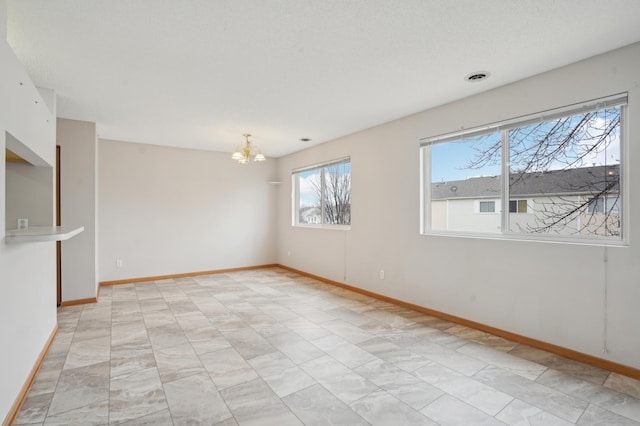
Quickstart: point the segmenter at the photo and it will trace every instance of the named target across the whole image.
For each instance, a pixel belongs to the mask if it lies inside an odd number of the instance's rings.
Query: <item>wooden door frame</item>
[[[56,164],[55,177],[56,181],[55,190],[55,210],[56,216],[55,225],[60,227],[61,223],[60,180],[60,145],[56,145]],[[61,241],[56,241],[56,284],[57,306],[61,305],[62,298],[61,289]]]

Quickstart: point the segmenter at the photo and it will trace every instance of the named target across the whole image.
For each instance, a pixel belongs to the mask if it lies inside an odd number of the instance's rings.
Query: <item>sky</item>
[[[319,168],[297,173],[296,175],[299,180],[299,186],[298,184],[299,191],[300,207],[312,206],[316,204],[316,193],[315,186],[313,184],[314,181],[318,182],[320,178],[321,168]],[[342,163],[337,166],[325,166],[326,173],[330,173],[330,170],[337,168],[341,169],[341,173],[350,173],[350,162]]]
[[[311,182],[314,180],[319,180],[320,176],[320,169],[315,169],[296,174],[299,180],[299,187],[300,207],[310,206],[314,205],[315,201],[315,193],[314,188]]]
[[[485,151],[501,138],[500,132],[495,132],[488,135],[451,142],[431,145],[431,181],[436,182],[462,180],[480,176],[496,176],[501,174],[501,167],[498,163],[478,168],[469,168],[469,163],[476,157],[478,152]],[[578,153],[575,157],[581,157],[581,162],[570,167],[589,167],[595,165],[606,165],[619,164],[621,153],[620,135],[618,131],[611,139],[606,150],[585,154],[594,143],[592,139],[585,138],[574,145],[574,150]],[[603,111],[599,111],[598,116],[592,120],[593,128],[601,128],[605,122],[605,116]],[[557,162],[549,165],[546,170],[561,169],[567,167],[566,163]],[[533,128],[539,124],[534,124],[523,127],[521,133],[525,134],[529,128]],[[536,139],[531,139],[531,146],[538,146]],[[549,121],[549,129],[554,121]],[[547,128],[546,125],[538,130]],[[499,160],[499,154],[495,159]]]
[[[481,168],[468,169],[468,165],[469,161],[473,160],[477,152],[474,146],[480,149],[489,147],[491,142],[480,143],[480,138],[473,138],[458,142],[453,142],[431,145],[431,170],[432,182],[443,182],[459,180],[463,180],[471,177],[500,175],[501,165],[496,165],[488,166]],[[490,141],[496,141],[492,137]],[[499,137],[499,133],[495,134]]]

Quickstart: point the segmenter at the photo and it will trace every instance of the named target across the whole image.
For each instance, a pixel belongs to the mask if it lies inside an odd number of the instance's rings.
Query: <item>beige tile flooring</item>
[[[62,425],[369,425],[640,425],[640,382],[635,380],[360,295],[277,268],[115,286],[103,289],[98,303],[59,309],[59,331],[15,424]]]

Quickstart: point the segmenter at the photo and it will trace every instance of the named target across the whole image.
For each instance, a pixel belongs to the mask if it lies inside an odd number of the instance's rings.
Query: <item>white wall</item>
[[[275,161],[271,159],[265,162],[240,165],[230,159],[230,154],[215,152],[181,149],[106,140],[99,140],[99,151],[100,281],[106,281],[268,264],[275,262],[275,187],[266,183],[275,176]],[[116,259],[123,260],[123,268],[116,268]]]
[[[2,0],[1,2],[0,0],[0,40],[5,41],[6,39],[6,23],[7,13],[6,4],[6,0]]]
[[[57,142],[60,147],[60,183],[61,205],[61,225],[84,226],[84,231],[73,238],[62,242],[61,261],[62,266],[61,279],[61,296],[63,302],[96,297],[98,283],[97,276],[98,263],[97,258],[98,235],[97,216],[97,143],[95,123],[58,118],[57,123]]]
[[[46,342],[56,326],[56,304],[55,243],[8,244],[4,243],[5,229],[4,225],[0,229],[0,341],[2,345],[0,352],[0,364],[2,368],[2,377],[0,381],[0,420],[4,420],[18,395]],[[0,27],[3,35],[0,40],[0,119],[0,223],[5,224],[6,200],[6,165],[4,156],[6,146],[18,151],[26,158],[44,167],[55,167],[55,116],[47,107],[4,39],[6,1],[0,0]],[[53,220],[53,206],[50,210],[50,224]]]
[[[35,166],[25,163],[6,163],[6,192],[5,196],[6,206],[5,229],[16,229],[18,218],[28,218],[29,226],[48,225],[53,225],[54,190],[54,174],[55,170],[53,167]]]
[[[636,144],[640,130],[640,88],[638,84],[640,65],[640,43],[619,50],[361,132],[279,159],[278,172],[281,184],[278,201],[278,262],[302,270],[388,296],[640,369],[640,333],[636,330],[640,320],[640,262],[640,223],[640,185],[631,184],[640,180],[640,146]],[[627,178],[631,224],[627,222],[630,246],[608,248],[609,264],[604,263],[605,248],[600,246],[428,236],[420,235],[419,139],[627,91],[629,96]],[[306,229],[291,227],[291,169],[348,155],[352,158],[352,223],[350,231]],[[609,353],[603,354],[605,305],[604,301],[605,275],[608,282],[607,345]],[[380,268],[386,271],[386,280],[377,278]]]
[[[0,46],[0,56],[2,60],[0,68],[0,89],[3,93],[2,102],[0,106],[6,132],[10,134],[5,140],[6,147],[31,163],[40,166],[55,166],[55,145],[51,145],[49,138],[51,134],[55,134],[56,119],[52,119],[52,113],[31,81],[6,41],[1,41]]]

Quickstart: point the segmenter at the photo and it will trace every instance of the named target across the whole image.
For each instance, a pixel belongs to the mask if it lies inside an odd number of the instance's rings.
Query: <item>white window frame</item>
[[[629,212],[628,191],[629,179],[627,167],[628,149],[628,118],[627,113],[628,93],[619,94],[515,118],[487,125],[420,139],[420,206],[421,210],[420,233],[424,235],[438,235],[460,237],[561,242],[594,245],[628,245],[628,224],[630,216]],[[509,214],[516,214],[509,212],[509,179],[503,178],[509,175],[509,148],[506,142],[506,134],[510,128],[522,127],[543,120],[550,120],[615,106],[621,106],[620,145],[620,188],[621,194],[618,202],[620,215],[621,237],[597,236],[582,236],[521,233],[508,230]],[[501,204],[508,208],[495,210],[502,216],[501,231],[496,234],[446,230],[431,230],[431,146],[437,143],[453,142],[461,139],[491,133],[497,131],[503,132],[502,149],[502,166],[501,175],[502,183]],[[531,206],[528,201],[528,211]]]
[[[291,196],[292,200],[292,216],[291,225],[294,227],[327,229],[346,230],[350,230],[352,224],[327,224],[323,223],[324,213],[324,203],[321,202],[320,223],[304,223],[299,221],[300,193],[298,174],[309,171],[316,170],[320,170],[322,175],[324,168],[334,165],[345,163],[349,163],[351,169],[351,160],[350,156],[340,158],[328,161],[294,169],[291,171],[292,187],[292,192]],[[325,182],[323,178],[321,178],[321,183],[324,187]],[[321,192],[324,193],[324,188]]]

